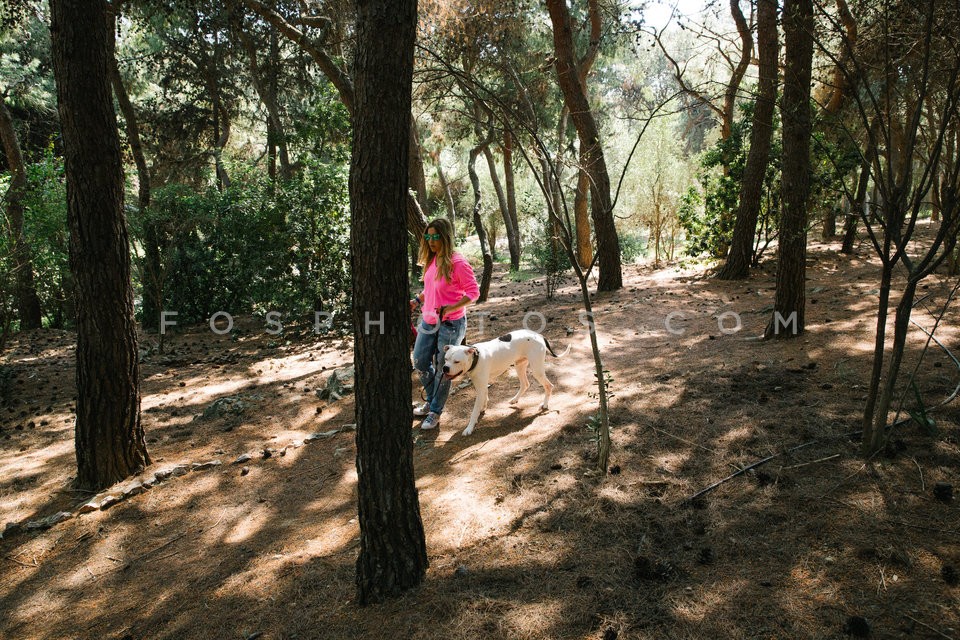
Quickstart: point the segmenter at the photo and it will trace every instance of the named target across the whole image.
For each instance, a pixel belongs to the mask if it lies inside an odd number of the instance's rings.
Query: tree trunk
[[[574,209],[575,231],[577,247],[576,252],[579,263],[585,268],[592,264],[593,256],[592,236],[589,215],[589,203],[590,177],[582,168],[578,170],[576,191],[574,201]]]
[[[580,140],[580,160],[591,179],[591,210],[597,242],[598,262],[599,266],[598,291],[612,291],[622,288],[622,271],[618,236],[614,222],[610,180],[597,125],[583,86],[578,77],[574,55],[571,19],[565,0],[546,0],[553,28],[555,59],[559,84]]]
[[[444,200],[446,207],[448,217],[455,230],[456,226],[456,210],[451,187],[443,171],[440,150],[429,155],[436,165],[438,178],[444,194]]]
[[[806,204],[809,192],[809,175],[810,169],[809,148],[811,133],[810,88],[813,42],[813,9],[811,0],[785,0],[783,12],[786,67],[784,74],[784,89],[781,108],[783,124],[783,210],[780,227],[774,315],[766,329],[764,338],[793,338],[803,333],[805,325]],[[792,331],[783,330],[792,325]]]
[[[513,231],[515,237],[507,239],[511,244],[511,270],[519,270],[522,253],[521,233],[520,233],[516,199],[515,178],[513,168],[513,139],[510,131],[504,132],[503,159],[505,178],[504,176],[507,200],[507,213],[511,221],[510,227]],[[514,260],[514,251],[517,255]]]
[[[116,117],[112,104],[109,77],[109,49],[105,3],[82,0],[50,0],[53,63],[64,146],[70,239],[70,262],[77,294],[77,411],[75,440],[78,469],[76,484],[79,489],[97,491],[141,471],[150,462],[140,418],[139,364],[127,233],[123,207],[123,173]]]
[[[482,192],[479,177],[476,171],[476,159],[490,142],[489,138],[470,150],[468,164],[468,172],[473,189],[474,195],[473,220],[478,237],[483,258],[483,269],[480,282],[480,294],[477,302],[483,302],[487,300],[492,277],[493,261],[481,215],[482,207]]]
[[[24,210],[23,199],[27,186],[26,169],[14,123],[2,96],[0,96],[0,135],[12,177],[7,196],[6,214],[13,254],[14,267],[16,271],[16,297],[21,330],[40,329],[42,322],[42,313],[40,301],[35,286],[31,250],[24,234]]]
[[[355,341],[358,498],[360,542],[356,582],[358,604],[365,605],[383,600],[422,583],[428,563],[413,466],[411,392],[409,358],[410,320],[406,263],[411,91],[417,14],[415,0],[359,0],[356,31],[357,49],[355,60],[356,95],[350,180],[351,226]]]
[[[489,144],[484,149],[484,155],[488,165],[491,179],[497,198],[499,211],[504,222],[511,262],[511,268],[515,270],[519,268],[519,255],[518,248],[514,242],[516,235],[516,231],[513,226],[513,221],[509,215],[507,199],[497,171],[495,159]],[[495,239],[491,241],[491,253],[495,255]]]
[[[777,85],[779,46],[777,27],[777,0],[758,0],[758,26],[759,88],[753,119],[748,157],[745,168],[735,226],[727,261],[717,274],[718,279],[729,280],[746,278],[752,261],[757,222],[762,202],[763,187],[771,144]]]
[[[159,229],[146,214],[151,203],[151,179],[142,145],[136,112],[123,83],[117,62],[115,49],[116,31],[116,14],[111,14],[108,20],[108,29],[110,33],[109,45],[108,71],[113,91],[124,119],[128,142],[137,169],[138,183],[138,208],[144,221],[143,302],[142,325],[145,330],[158,330],[160,322],[160,315],[163,309],[164,287],[161,253],[162,249]]]
[[[432,217],[429,208],[429,201],[427,192],[426,179],[419,135],[415,117],[411,114],[410,119],[409,133],[410,137],[409,150],[410,157],[409,162],[409,182],[415,194],[421,210],[427,217]]]
[[[271,60],[270,75],[264,80],[258,59],[257,48],[249,34],[244,30],[242,25],[237,25],[236,31],[240,42],[247,55],[251,82],[259,98],[267,111],[267,121],[270,167],[269,171],[272,178],[276,178],[276,161],[279,156],[280,164],[280,176],[287,181],[292,174],[286,141],[286,136],[277,100],[275,66],[279,54],[277,50],[275,28],[271,27],[270,55],[274,56]]]

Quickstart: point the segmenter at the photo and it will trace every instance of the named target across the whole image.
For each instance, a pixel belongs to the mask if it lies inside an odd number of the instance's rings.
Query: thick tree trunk
[[[31,250],[24,234],[24,209],[23,200],[27,186],[26,168],[12,118],[1,95],[0,98],[0,135],[12,178],[7,194],[6,215],[13,253],[14,266],[16,270],[16,297],[21,331],[39,328],[42,323],[42,314],[41,305],[35,286]]]
[[[555,59],[559,84],[580,140],[580,156],[581,164],[591,177],[591,210],[597,242],[599,272],[598,291],[612,291],[622,288],[622,270],[618,237],[614,222],[610,180],[597,125],[582,84],[579,79],[574,55],[571,19],[565,0],[546,0],[553,28]]]
[[[757,222],[762,202],[763,187],[771,144],[777,85],[779,46],[777,27],[777,0],[758,0],[758,28],[759,84],[750,140],[750,147],[745,168],[735,226],[727,261],[717,274],[717,278],[725,280],[741,279],[747,277],[752,261]]]
[[[357,22],[356,91],[350,183],[352,220],[351,234],[355,339],[358,499],[361,548],[357,562],[357,600],[362,605],[380,601],[422,583],[428,563],[413,466],[410,395],[408,278],[406,264],[411,88],[417,15],[416,0],[359,0]]]
[[[813,9],[811,0],[786,0],[783,11],[786,57],[782,103],[783,137],[783,195],[784,209],[781,217],[774,315],[765,331],[765,338],[793,338],[803,333],[805,326],[805,276],[807,203],[810,170],[809,149],[811,133],[810,88],[813,42]]]
[[[127,233],[123,209],[123,174],[117,123],[111,100],[109,49],[105,2],[84,0],[50,0],[53,62],[64,145],[70,237],[70,262],[77,294],[77,410],[75,442],[78,467],[76,485],[83,490],[99,490],[138,472],[150,463],[140,419],[139,365]]]

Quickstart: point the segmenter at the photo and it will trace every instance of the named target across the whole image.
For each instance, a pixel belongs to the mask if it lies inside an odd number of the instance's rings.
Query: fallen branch
[[[799,468],[831,460],[840,457],[841,454],[837,453],[826,457],[811,461],[785,467],[782,467],[783,470],[787,470]]]
[[[941,631],[928,624],[921,621],[913,617],[908,614],[904,614],[907,618],[920,625],[930,630],[940,636],[949,640],[954,640],[952,636],[948,635]]]
[[[788,455],[794,452],[812,445],[822,443],[820,440],[814,440],[796,446],[781,452],[769,456],[751,464],[724,478],[714,483],[683,500],[683,502],[692,502],[703,496],[729,481],[751,470],[759,467],[775,459],[784,455]],[[839,436],[845,439],[861,434],[863,431],[857,431]]]

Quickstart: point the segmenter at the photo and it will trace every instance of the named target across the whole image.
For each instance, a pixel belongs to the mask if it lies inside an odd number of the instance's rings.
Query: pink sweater
[[[432,261],[425,270],[423,278],[424,286],[424,298],[422,310],[424,321],[429,324],[436,324],[438,320],[437,310],[441,306],[449,306],[457,303],[465,296],[469,297],[471,301],[476,301],[479,296],[479,287],[472,268],[468,261],[459,253],[455,253],[451,256],[452,268],[450,282],[438,275],[436,261]],[[461,308],[452,313],[445,315],[444,320],[455,320],[465,316],[465,309]]]

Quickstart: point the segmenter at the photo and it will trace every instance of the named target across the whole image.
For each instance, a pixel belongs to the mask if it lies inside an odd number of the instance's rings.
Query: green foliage
[[[156,190],[149,212],[133,221],[138,237],[143,238],[148,221],[160,230],[165,310],[178,312],[177,320],[182,323],[206,321],[214,312],[224,311],[230,314],[280,312],[285,320],[317,310],[334,311],[350,307],[349,252],[349,218],[346,175],[344,166],[315,164],[290,181],[275,184],[249,168],[232,167],[233,185],[221,193],[212,188],[198,193],[183,185],[172,185]]]
[[[55,155],[52,147],[48,147],[40,160],[26,167],[28,184],[24,202],[24,233],[31,250],[34,270],[34,279],[41,305],[49,317],[52,325],[61,327],[72,322],[72,318],[65,317],[65,303],[72,294],[66,280],[69,276],[69,236],[67,224],[67,209],[65,175],[63,159]]]
[[[549,222],[525,242],[527,253],[534,268],[546,276],[547,292],[547,297],[552,298],[556,289],[563,277],[572,267],[568,254],[558,239],[553,238],[548,229]]]
[[[637,231],[631,232],[621,232],[618,237],[622,262],[626,264],[632,264],[636,262],[638,258],[646,257],[647,253],[647,242],[643,234]]]
[[[739,107],[740,116],[733,124],[728,140],[719,140],[701,156],[698,177],[701,188],[692,187],[682,196],[677,218],[686,235],[686,253],[691,256],[709,255],[714,258],[724,257],[732,235],[739,203],[739,196],[749,150],[754,104],[747,103]],[[779,209],[779,181],[781,149],[777,136],[773,136],[763,191],[761,217],[776,227]]]

